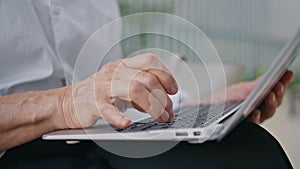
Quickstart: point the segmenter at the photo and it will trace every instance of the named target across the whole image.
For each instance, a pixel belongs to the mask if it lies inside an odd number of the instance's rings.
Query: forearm
[[[5,96],[0,97],[0,133],[1,137],[0,142],[0,152],[21,144],[32,140],[39,137],[44,134],[48,132],[56,130],[64,127],[61,120],[60,122],[59,120],[62,113],[62,93],[65,88],[56,89],[46,91],[32,92],[22,93]]]

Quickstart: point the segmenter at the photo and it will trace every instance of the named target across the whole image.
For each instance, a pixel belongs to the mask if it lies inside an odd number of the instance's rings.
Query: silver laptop
[[[300,28],[296,34],[289,43],[285,46],[256,86],[245,100],[241,102],[235,102],[188,106],[182,107],[175,111],[175,117],[172,121],[165,123],[157,123],[153,118],[148,118],[134,122],[128,127],[124,129],[115,128],[107,123],[98,123],[91,128],[81,129],[73,129],[56,131],[43,136],[43,139],[50,140],[116,140],[139,141],[187,141],[191,143],[202,143],[209,140],[220,140],[224,137],[253,111],[261,102],[266,95],[283,75],[290,65],[299,54],[300,34]]]

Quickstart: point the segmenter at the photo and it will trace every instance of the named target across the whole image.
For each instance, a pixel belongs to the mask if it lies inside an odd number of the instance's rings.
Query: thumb
[[[126,117],[122,112],[120,112],[118,108],[111,104],[108,104],[108,103],[102,106],[101,105],[100,111],[101,117],[108,122],[113,125],[119,128],[125,128],[129,126],[131,122],[131,120]]]

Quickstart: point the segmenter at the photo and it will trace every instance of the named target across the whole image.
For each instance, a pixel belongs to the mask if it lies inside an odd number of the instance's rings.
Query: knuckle
[[[144,60],[145,63],[156,63],[158,61],[158,57],[154,54],[153,53],[149,53],[145,55]]]
[[[157,55],[152,53],[148,53],[146,56],[151,60],[157,60],[158,59]]]
[[[154,85],[158,84],[158,81],[156,77],[155,76],[148,73],[142,73],[143,78],[144,76],[145,82],[146,83],[150,85],[150,86],[154,86]]]
[[[133,80],[130,85],[129,88],[129,90],[130,94],[129,92],[130,95],[134,94],[141,93],[144,88],[142,83],[139,82],[135,80]]]
[[[100,69],[103,70],[105,72],[114,72],[117,66],[118,65],[114,62],[110,62],[106,64]]]

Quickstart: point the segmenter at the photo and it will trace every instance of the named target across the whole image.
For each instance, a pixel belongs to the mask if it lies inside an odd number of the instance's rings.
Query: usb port
[[[193,136],[200,136],[201,134],[201,132],[200,131],[196,131],[192,133],[195,135]]]
[[[188,133],[186,132],[176,132],[176,136],[188,136]]]

